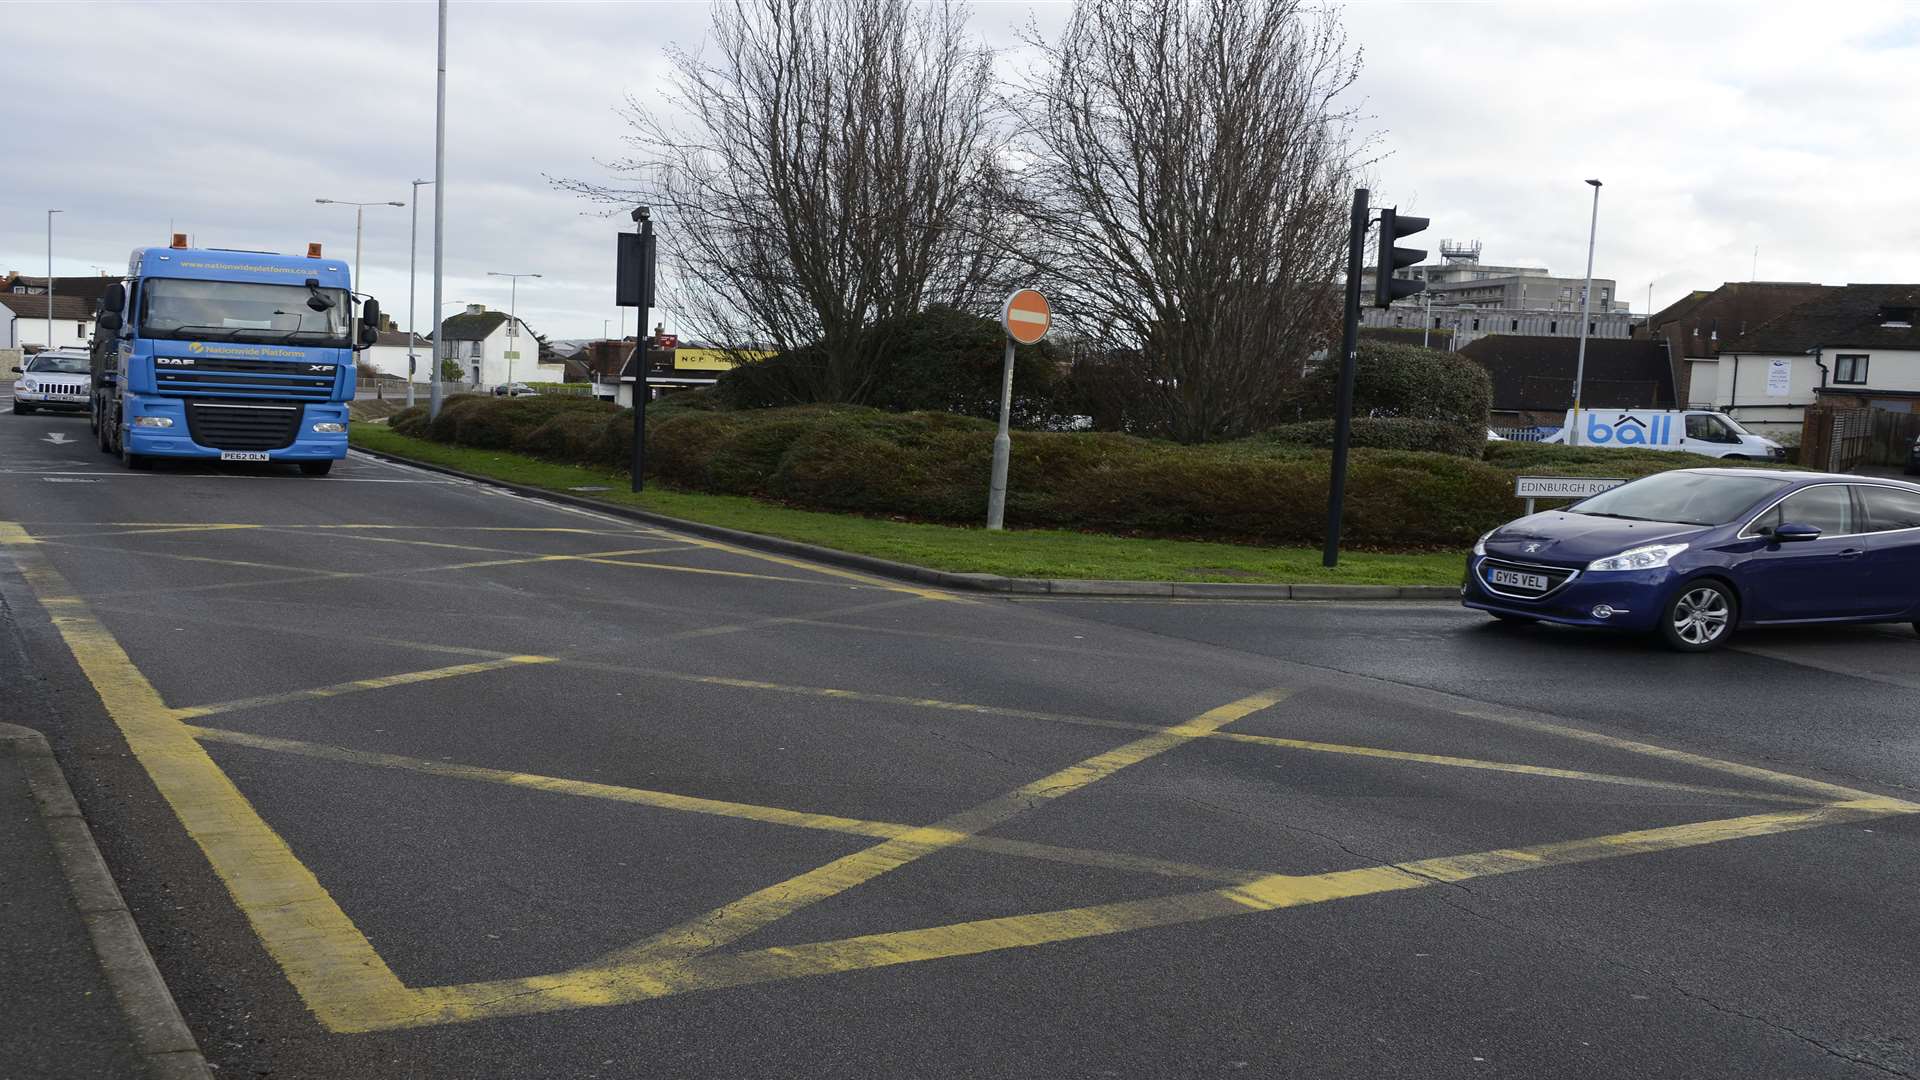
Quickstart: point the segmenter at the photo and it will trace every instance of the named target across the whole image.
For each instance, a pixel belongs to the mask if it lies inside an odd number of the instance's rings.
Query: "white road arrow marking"
[[[68,444],[69,438],[66,434],[58,432],[54,432],[46,435],[45,440],[57,446]]]

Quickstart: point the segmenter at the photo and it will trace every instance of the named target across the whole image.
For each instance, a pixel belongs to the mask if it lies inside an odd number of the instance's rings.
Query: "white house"
[[[85,350],[88,346],[94,331],[94,302],[88,298],[61,296],[56,292],[53,302],[52,341],[48,342],[48,299],[45,293],[0,292],[0,348],[9,349],[76,347]]]
[[[511,319],[507,313],[487,310],[484,305],[472,304],[463,313],[447,318],[441,325],[441,335],[447,347],[444,353],[458,364],[470,385],[484,389],[510,382],[564,382],[565,366],[559,363],[539,363],[539,343],[523,320]],[[404,348],[401,353],[399,371],[405,371]]]
[[[376,345],[358,353],[359,360],[381,373],[403,379],[407,377],[409,352],[408,335],[403,331],[386,330],[379,333]],[[411,350],[416,362],[415,382],[429,381],[432,364],[433,348],[431,339],[422,334]]]
[[[1723,345],[1716,361],[1693,361],[1693,399],[1706,401],[1762,433],[1798,433],[1806,408],[1817,401],[1848,398],[1870,407],[1911,412],[1920,396],[1920,329],[1916,329],[1916,315],[1920,313],[1920,284],[1853,284],[1829,290]]]

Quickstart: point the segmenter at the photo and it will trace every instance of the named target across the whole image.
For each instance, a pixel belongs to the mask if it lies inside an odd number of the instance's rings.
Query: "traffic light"
[[[1429,226],[1429,218],[1398,215],[1395,209],[1383,209],[1381,213],[1379,249],[1375,278],[1375,306],[1385,308],[1397,299],[1417,294],[1425,289],[1425,283],[1394,277],[1395,270],[1420,263],[1427,255],[1426,250],[1397,247],[1395,243],[1399,238],[1423,231]]]

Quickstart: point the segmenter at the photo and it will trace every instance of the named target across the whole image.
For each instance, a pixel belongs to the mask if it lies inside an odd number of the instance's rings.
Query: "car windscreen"
[[[1675,471],[1647,477],[1592,497],[1569,508],[1569,512],[1584,515],[1709,526],[1729,523],[1765,498],[1785,488],[1790,480],[1759,476],[1735,476],[1683,471]]]
[[[41,355],[29,359],[24,368],[25,372],[72,374],[90,374],[91,368],[88,358],[69,355],[46,356]]]
[[[327,288],[310,289],[302,285],[174,279],[150,279],[144,283],[142,332],[145,336],[191,340],[266,342],[340,346],[347,344],[348,301],[343,290]],[[325,310],[315,311],[308,301],[318,297],[328,302]]]

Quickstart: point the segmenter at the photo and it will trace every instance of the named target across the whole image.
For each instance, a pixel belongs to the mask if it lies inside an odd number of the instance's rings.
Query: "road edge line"
[[[509,491],[523,496],[602,513],[710,539],[913,583],[963,591],[1018,595],[1069,595],[1082,598],[1160,598],[1253,599],[1275,601],[1382,600],[1457,601],[1460,588],[1452,585],[1419,586],[1139,581],[1135,580],[1015,578],[983,573],[952,572],[710,524],[469,472],[361,446],[351,450],[374,458]]]
[[[154,1080],[212,1080],[212,1074],[111,875],[60,766],[43,733],[18,725],[0,723],[0,753],[21,758],[31,791],[74,902],[87,928],[96,956],[126,1020],[147,1073]]]

